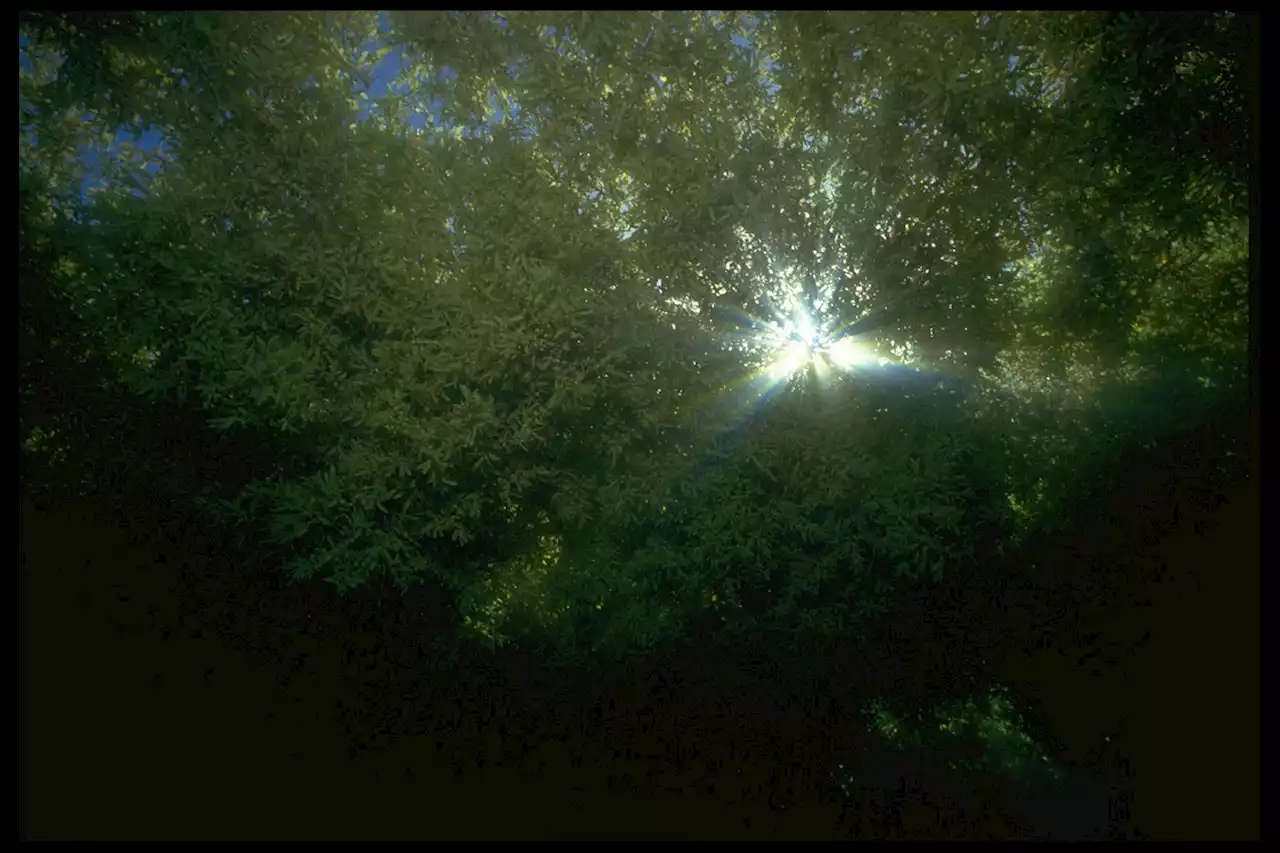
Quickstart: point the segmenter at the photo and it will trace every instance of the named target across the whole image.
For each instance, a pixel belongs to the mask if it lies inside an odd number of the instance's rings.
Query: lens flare
[[[775,346],[775,356],[768,369],[768,376],[776,382],[801,372],[811,364],[822,370],[829,365],[839,371],[848,372],[863,368],[883,365],[887,363],[871,347],[850,337],[836,338],[832,332],[818,323],[806,312],[798,311],[789,319],[782,319],[770,329],[769,336]]]
[[[786,341],[782,347],[778,357],[769,368],[769,373],[773,379],[780,380],[800,371],[812,361],[813,355],[813,349],[807,342],[796,340]]]
[[[839,369],[848,370],[874,365],[882,364],[883,360],[869,347],[849,338],[844,338],[830,344],[824,352],[830,362]]]

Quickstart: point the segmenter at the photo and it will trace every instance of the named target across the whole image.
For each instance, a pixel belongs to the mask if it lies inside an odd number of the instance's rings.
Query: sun
[[[791,317],[771,326],[767,333],[775,354],[767,373],[776,382],[801,373],[811,366],[823,373],[829,367],[844,372],[885,363],[877,353],[867,345],[848,337],[841,337],[813,319],[807,311],[797,309]]]
[[[768,369],[770,376],[776,380],[781,380],[801,371],[813,362],[814,354],[814,349],[806,343],[798,341],[788,341],[780,347],[778,354]]]
[[[832,342],[824,352],[825,357],[838,368],[847,370],[872,366],[882,366],[887,362],[870,347],[855,340],[851,337],[846,337]]]

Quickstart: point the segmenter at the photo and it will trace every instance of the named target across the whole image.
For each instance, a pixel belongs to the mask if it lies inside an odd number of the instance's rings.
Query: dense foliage
[[[186,498],[298,579],[324,578],[343,591],[386,582],[442,589],[465,640],[533,649],[559,662],[594,665],[694,642],[729,648],[867,648],[915,591],[1032,570],[1017,558],[1080,503],[1119,481],[1126,458],[1187,429],[1238,423],[1246,406],[1248,206],[1243,21],[1231,14],[1032,13],[770,14],[668,13],[24,14],[20,22],[21,441],[25,480],[33,494],[104,489],[125,479]],[[974,680],[939,698],[962,710],[982,686]]]

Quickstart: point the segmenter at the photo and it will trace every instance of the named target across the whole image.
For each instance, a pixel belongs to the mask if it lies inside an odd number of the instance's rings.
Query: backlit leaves
[[[842,636],[875,617],[898,585],[938,582],[952,566],[979,559],[986,524],[1015,537],[1068,503],[1084,462],[1155,429],[1163,405],[1202,415],[1241,392],[1246,324],[1240,21],[1225,15],[1117,16],[1088,13],[391,13],[384,33],[374,12],[349,13],[24,15],[19,107],[24,246],[50,241],[47,284],[82,319],[125,398],[184,406],[221,441],[267,444],[274,463],[240,479],[212,474],[216,488],[245,495],[234,518],[256,514],[294,573],[350,587],[386,575],[405,586],[431,572],[455,590],[473,629],[497,643],[524,637],[567,655],[642,651],[708,622],[729,638]],[[820,376],[815,367],[762,394],[751,373],[775,356],[759,328],[794,300],[822,301],[831,328],[854,328],[896,358],[975,383],[967,399],[941,393],[927,372]],[[23,422],[27,446],[38,449],[67,428]]]

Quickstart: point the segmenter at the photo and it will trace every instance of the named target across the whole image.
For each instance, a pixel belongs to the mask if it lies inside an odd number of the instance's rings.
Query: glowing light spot
[[[794,324],[794,333],[807,347],[811,347],[819,343],[817,333],[812,319],[806,313],[801,313],[798,317]]]
[[[769,336],[774,342],[776,349],[776,358],[769,368],[770,379],[779,381],[802,370],[814,361],[815,354],[825,346],[825,339],[810,316],[802,310],[797,310],[791,320],[784,320],[772,329]]]
[[[769,369],[772,378],[779,380],[798,372],[808,365],[812,361],[813,351],[809,344],[799,341],[791,341],[782,347],[781,354]]]
[[[835,342],[825,349],[825,353],[831,362],[840,369],[853,369],[859,367],[882,364],[885,362],[875,352],[865,345],[848,338],[844,338]]]
[[[882,367],[904,360],[899,353],[890,351],[891,342],[875,343],[862,335],[843,336],[846,318],[832,310],[834,284],[830,282],[810,281],[817,289],[805,285],[802,275],[790,267],[780,270],[778,288],[770,294],[773,306],[769,320],[746,316],[754,328],[749,336],[742,338],[735,348],[750,352],[756,369],[749,382],[762,399],[785,383],[805,377],[821,384],[838,379],[838,375]],[[739,240],[747,240],[745,234],[739,234]]]

